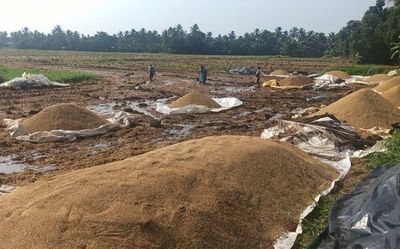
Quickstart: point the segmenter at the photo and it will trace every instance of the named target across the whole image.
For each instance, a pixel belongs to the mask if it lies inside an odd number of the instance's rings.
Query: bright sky
[[[203,32],[210,31],[215,35],[220,33],[225,34],[233,30],[240,34],[251,32],[256,28],[272,30],[278,26],[288,29],[294,26],[303,27],[308,30],[312,30],[324,32],[338,32],[349,20],[360,19],[369,6],[374,5],[377,0],[226,0],[204,0],[200,1],[188,0],[6,0],[1,2],[1,14],[0,31],[15,31],[27,26],[32,30],[36,29],[43,32],[48,32],[57,24],[61,25],[64,29],[68,29],[85,34],[93,34],[97,31],[104,31],[111,34],[132,29],[139,29],[143,27],[147,29],[161,31],[171,26],[182,24],[186,30],[193,24],[197,23]]]

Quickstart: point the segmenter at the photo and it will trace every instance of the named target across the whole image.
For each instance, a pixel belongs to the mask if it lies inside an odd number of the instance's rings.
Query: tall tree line
[[[9,47],[25,49],[38,49],[84,51],[94,51],[139,52],[164,52],[178,54],[208,54],[231,55],[283,55],[305,57],[318,57],[324,55],[327,45],[327,38],[324,34],[297,28],[286,31],[279,27],[275,31],[261,30],[257,29],[252,33],[247,33],[242,36],[237,36],[235,32],[233,31],[226,35],[219,35],[214,37],[211,32],[206,33],[202,32],[197,24],[194,24],[189,31],[184,30],[181,25],[167,29],[161,33],[154,31],[148,31],[144,29],[138,30],[132,30],[112,35],[105,32],[98,32],[94,35],[83,35],[75,31],[68,30],[64,31],[60,26],[56,26],[49,34],[42,33],[37,31],[32,31],[27,28],[8,34],[5,32],[0,32],[0,47]]]
[[[306,30],[302,28],[293,28],[289,30],[284,30],[279,27],[272,31],[257,29],[253,32],[238,36],[233,30],[230,34],[214,36],[211,32],[203,32],[196,23],[187,31],[180,25],[169,28],[161,33],[144,29],[127,31],[112,35],[105,32],[98,32],[94,35],[84,35],[75,31],[64,30],[58,25],[48,34],[36,31],[32,31],[27,28],[12,33],[0,32],[0,47],[9,47],[27,49],[67,50],[78,51],[131,52],[162,52],[178,54],[204,54],[227,55],[279,55],[301,57],[339,56],[350,57],[357,57],[361,62],[370,63],[391,63],[391,48],[393,44],[399,41],[400,29],[400,0],[388,0],[389,5],[383,0],[377,0],[376,5],[369,8],[362,19],[358,21],[351,21],[341,30],[337,34],[333,33],[327,34]]]

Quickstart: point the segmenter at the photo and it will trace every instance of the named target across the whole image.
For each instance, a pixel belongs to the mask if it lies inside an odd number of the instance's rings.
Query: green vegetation
[[[393,165],[399,163],[400,163],[400,130],[396,131],[392,137],[384,141],[384,144],[386,148],[386,152],[380,152],[374,153],[368,156],[368,165],[372,168],[373,168],[380,165]]]
[[[53,81],[65,83],[65,82],[69,83],[73,83],[80,82],[87,80],[98,79],[98,76],[95,74],[87,72],[73,71],[48,70],[34,69],[29,69],[25,70],[13,68],[5,67],[7,66],[0,65],[0,77],[3,81],[7,81],[17,77],[21,77],[24,72],[34,74],[42,74],[49,78],[49,79]]]
[[[340,66],[332,67],[325,71],[339,70],[344,71],[350,74],[351,75],[359,75],[366,76],[383,73],[385,74],[392,70],[396,69],[397,68],[391,66],[373,65],[354,65],[350,66]]]
[[[321,197],[320,201],[317,203],[315,208],[312,213],[303,220],[302,225],[303,232],[296,241],[293,249],[306,249],[324,230],[328,224],[328,218],[329,212],[338,197],[338,194],[329,194],[331,195]]]
[[[369,8],[366,12],[361,20],[353,21],[349,21],[346,27],[333,37],[333,45],[328,50],[328,54],[336,56],[347,56],[354,57],[358,54],[362,59],[361,63],[376,63],[381,64],[392,63],[395,61],[391,59],[391,44],[397,41],[397,39],[400,33],[400,27],[399,23],[400,17],[400,7],[397,3],[389,7],[386,5],[385,0],[377,0],[376,5]]]

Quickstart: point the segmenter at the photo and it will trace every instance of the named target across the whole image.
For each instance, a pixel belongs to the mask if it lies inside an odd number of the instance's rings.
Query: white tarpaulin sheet
[[[125,112],[116,112],[112,113],[108,112],[109,113],[99,113],[97,114],[106,119],[109,123],[96,128],[76,131],[64,130],[42,131],[31,133],[26,131],[21,123],[21,119],[18,120],[4,119],[4,123],[5,123],[10,134],[14,139],[36,143],[61,142],[72,141],[78,138],[82,138],[96,136],[105,134],[112,130],[119,129],[117,128],[125,127],[130,125],[130,119],[129,121],[130,114]]]
[[[398,69],[396,70],[390,71],[387,75],[391,77],[398,76],[400,75],[400,69]]]
[[[22,77],[16,78],[1,84],[0,83],[0,87],[4,87],[16,89],[29,89],[33,88],[50,87],[66,87],[70,84],[66,84],[55,82],[50,81],[47,77],[41,74],[35,75],[36,74],[31,74],[23,73]]]
[[[328,117],[323,117],[312,121],[309,123],[305,123],[283,120],[278,120],[278,125],[265,130],[262,134],[260,138],[269,139],[277,139],[288,142],[295,145],[304,151],[308,153],[325,157],[342,158],[348,157],[349,151],[355,150],[356,145],[361,144],[360,139],[355,129],[347,125]]]
[[[344,178],[348,173],[351,167],[351,157],[363,157],[373,152],[385,150],[380,142],[373,147],[364,151],[360,150],[356,151],[352,150],[351,147],[339,147],[338,144],[346,144],[344,138],[352,139],[357,137],[356,134],[352,135],[355,130],[345,124],[337,123],[326,129],[322,126],[310,124],[304,124],[291,121],[284,121],[284,124],[267,129],[263,132],[261,137],[265,139],[269,139],[273,138],[292,143],[304,151],[319,156],[328,156],[342,159],[338,161],[329,160],[318,157],[318,159],[324,162],[337,170],[340,174],[339,178],[332,183],[331,187],[316,197],[314,203],[305,209],[301,215],[295,232],[290,232],[285,234],[276,241],[274,245],[274,249],[283,249],[292,248],[296,240],[297,236],[303,232],[301,224],[303,219],[309,215],[313,211],[321,196],[325,196],[331,192],[336,182]],[[328,117],[324,117],[311,122],[322,123],[335,123],[335,120]],[[335,137],[335,133],[331,133],[333,129],[338,129],[337,132],[343,137]]]
[[[312,86],[312,89],[315,90],[330,90],[339,89],[347,87],[347,84],[338,78],[332,75],[326,74],[322,75],[322,76],[315,78],[314,83]]]
[[[356,83],[359,84],[368,84],[365,81],[366,78],[369,78],[365,76],[352,75],[354,76],[351,76],[351,78],[346,80],[345,82],[348,84]]]
[[[172,108],[168,107],[168,105],[164,103],[158,103],[156,109],[159,112],[167,115],[182,114],[197,114],[210,113],[214,112],[215,113],[231,109],[235,107],[242,106],[243,102],[236,98],[213,98],[214,101],[218,103],[221,107],[222,108],[209,108],[205,106],[199,105],[189,105],[184,107],[178,108]]]

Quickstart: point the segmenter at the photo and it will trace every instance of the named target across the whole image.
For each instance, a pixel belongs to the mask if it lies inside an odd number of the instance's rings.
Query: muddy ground
[[[132,110],[138,120],[135,127],[121,129],[102,136],[78,140],[66,143],[33,144],[28,142],[22,142],[11,139],[4,127],[0,128],[0,162],[6,157],[12,156],[14,163],[28,165],[36,169],[8,174],[0,174],[0,185],[4,184],[22,186],[34,181],[67,172],[120,160],[140,154],[171,144],[195,138],[216,135],[237,135],[260,136],[263,130],[273,125],[271,118],[280,113],[286,118],[291,118],[293,110],[299,108],[316,107],[329,104],[361,86],[355,86],[346,89],[330,91],[294,90],[275,90],[255,86],[253,76],[232,75],[228,73],[210,70],[210,79],[206,85],[200,85],[195,81],[196,73],[188,69],[179,72],[172,66],[168,67],[164,66],[157,74],[154,83],[146,83],[147,77],[142,65],[130,66],[95,64],[89,66],[77,59],[74,64],[62,57],[55,63],[41,61],[31,56],[21,60],[20,55],[13,57],[11,52],[6,56],[0,56],[7,66],[22,68],[73,69],[90,71],[99,74],[102,79],[83,82],[64,88],[21,90],[17,91],[13,90],[0,89],[0,117],[14,119],[31,116],[47,106],[59,103],[74,103],[87,107],[113,103],[117,105],[116,109],[124,109],[129,103],[141,106],[139,111]],[[244,106],[216,114],[167,116],[156,113],[151,105],[152,101],[167,98],[174,99],[190,92],[200,92],[215,97],[236,97],[244,102]],[[311,69],[310,62],[288,64],[282,69],[293,70],[294,68],[312,73],[316,71]],[[149,123],[152,118],[162,119],[162,127],[152,128]],[[197,66],[197,61],[187,61],[192,66]],[[233,66],[239,65],[240,61],[234,60]],[[337,61],[330,63],[325,62],[326,68]],[[320,70],[321,64],[315,67]],[[270,79],[264,76],[264,80]]]

